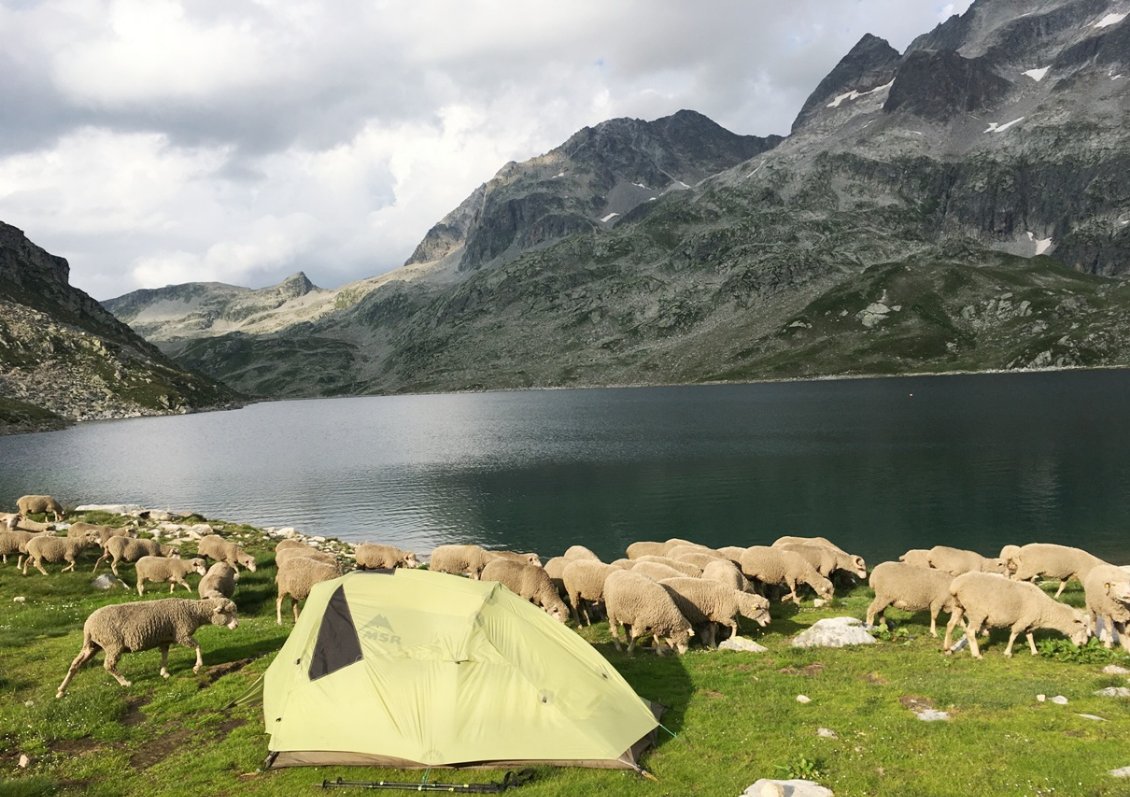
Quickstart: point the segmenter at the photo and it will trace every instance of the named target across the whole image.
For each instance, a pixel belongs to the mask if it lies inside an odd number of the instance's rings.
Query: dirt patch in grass
[[[929,698],[916,695],[904,695],[899,698],[899,703],[906,708],[916,712],[922,710],[934,708],[934,702]]]
[[[215,665],[207,668],[203,679],[200,683],[200,688],[205,688],[210,685],[223,676],[236,672],[253,662],[254,658],[246,658]]]
[[[145,714],[140,710],[151,701],[149,697],[132,697],[127,700],[127,708],[121,719],[121,723],[129,727],[134,727],[143,723],[146,719]]]
[[[189,729],[182,728],[175,731],[155,737],[141,745],[130,757],[130,765],[137,770],[143,770],[155,765],[195,740],[197,733]]]
[[[89,738],[84,738],[80,739],[62,739],[53,741],[50,745],[51,752],[66,756],[73,756],[78,755],[98,749],[102,747],[101,743]]]
[[[876,672],[871,672],[864,676],[865,681],[870,684],[882,686],[888,685],[888,680]]]
[[[218,732],[217,741],[221,741],[227,737],[231,732],[237,728],[247,724],[247,720],[242,718],[232,718],[221,723],[218,728]]]
[[[781,669],[779,672],[788,675],[801,675],[809,677],[816,676],[823,672],[824,668],[823,664],[816,662],[801,668],[797,668],[790,666]]]

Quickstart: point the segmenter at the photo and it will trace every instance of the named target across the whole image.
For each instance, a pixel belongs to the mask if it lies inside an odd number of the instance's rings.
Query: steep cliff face
[[[86,294],[68,285],[69,264],[32,243],[16,228],[0,222],[0,432],[23,431],[57,427],[69,421],[175,413],[227,405],[239,398],[233,391],[201,375],[189,373],[171,361]]]
[[[918,38],[901,55],[878,37],[865,36],[812,92],[785,140],[738,137],[687,111],[652,123],[620,119],[580,131],[555,150],[522,164],[509,164],[430,231],[406,267],[309,323],[239,340],[240,373],[282,395],[560,385],[678,382],[769,377],[1130,364],[1130,196],[1125,185],[1130,159],[1130,7],[1121,0],[976,0],[966,12]],[[222,374],[229,338],[201,338],[184,361]],[[297,374],[318,360],[336,364],[303,382]]]

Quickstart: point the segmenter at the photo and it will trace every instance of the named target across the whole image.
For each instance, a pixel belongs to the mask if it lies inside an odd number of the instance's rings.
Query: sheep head
[[[762,628],[770,624],[769,604],[768,600],[761,596],[747,593],[739,592],[737,596],[737,605],[741,615],[758,623]]]
[[[246,567],[249,571],[254,572],[256,571],[256,561],[252,555],[241,551],[236,557],[238,564]]]
[[[1108,581],[1104,583],[1104,592],[1106,596],[1113,600],[1123,603],[1130,603],[1130,581],[1120,582]]]
[[[193,571],[201,575],[206,575],[207,572],[204,560],[200,558],[193,558],[190,562]]]
[[[1089,614],[1081,610],[1072,610],[1072,619],[1069,633],[1066,634],[1074,645],[1079,646],[1085,645],[1092,634],[1091,618]]]
[[[417,568],[421,565],[414,552],[409,551],[405,553],[404,560],[405,567],[410,568]]]
[[[213,607],[210,620],[213,625],[225,626],[230,629],[234,629],[238,626],[237,611],[235,603],[229,599],[224,599],[212,598]]]
[[[867,576],[867,569],[865,561],[861,556],[856,555],[851,557],[853,569],[849,571],[858,578],[866,580]]]

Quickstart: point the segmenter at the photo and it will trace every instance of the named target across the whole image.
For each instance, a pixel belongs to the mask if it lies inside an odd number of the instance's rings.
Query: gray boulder
[[[838,617],[819,620],[808,629],[797,635],[791,642],[791,646],[804,648],[815,647],[842,647],[851,645],[872,644],[876,642],[875,638],[865,630],[861,620],[851,617]]]

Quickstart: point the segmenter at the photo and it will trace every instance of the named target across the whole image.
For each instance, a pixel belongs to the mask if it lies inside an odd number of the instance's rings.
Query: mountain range
[[[785,137],[738,136],[691,110],[650,122],[618,118],[580,131],[554,150],[522,163],[509,163],[431,229],[402,268],[329,291],[317,288],[301,273],[267,290],[199,283],[135,292],[103,304],[176,361],[251,395],[284,397],[550,386],[678,383],[823,376],[1127,365],[1130,361],[1130,191],[1124,177],[1130,173],[1130,2],[1126,0],[975,0],[968,10],[915,39],[902,54],[878,37],[865,35],[814,89]]]

